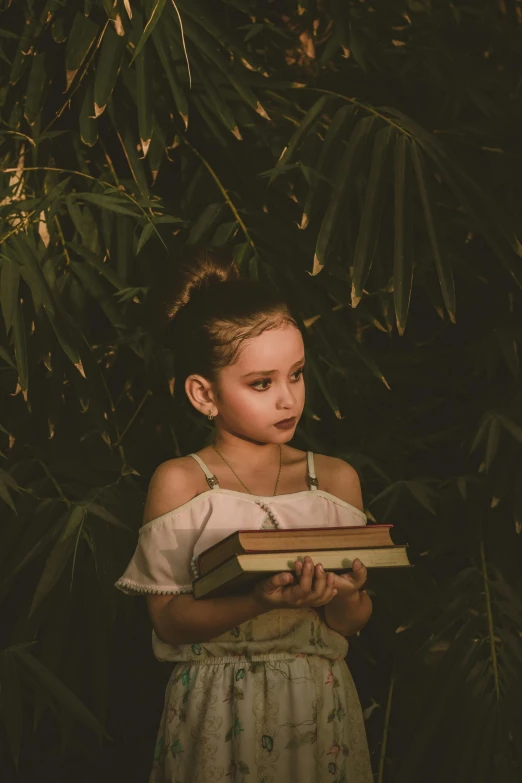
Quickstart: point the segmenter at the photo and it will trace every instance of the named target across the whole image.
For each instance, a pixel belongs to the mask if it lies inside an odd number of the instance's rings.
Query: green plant
[[[265,3],[261,0],[64,2],[2,3],[0,30],[1,83],[0,374],[2,443],[0,554],[0,600],[6,616],[0,671],[5,748],[15,762],[32,741],[28,728],[54,709],[65,739],[71,734],[70,714],[103,736],[107,705],[107,659],[115,620],[134,610],[112,587],[134,546],[147,479],[159,461],[198,446],[210,435],[206,422],[174,406],[172,360],[149,328],[145,305],[187,246],[202,242],[229,249],[245,274],[268,280],[285,292],[302,322],[309,356],[307,405],[297,443],[343,455],[361,472],[370,516],[395,522],[397,535],[410,541],[418,568],[399,582],[374,587],[387,620],[404,630],[387,635],[378,659],[369,632],[356,641],[371,673],[366,700],[375,703],[368,725],[378,781],[518,779],[522,762],[519,744],[521,691],[520,584],[521,479],[520,290],[518,109],[516,103],[520,31],[513,4],[398,1]]]

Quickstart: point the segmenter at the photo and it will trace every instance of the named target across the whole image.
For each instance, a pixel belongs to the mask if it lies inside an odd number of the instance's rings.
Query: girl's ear
[[[211,384],[207,379],[200,375],[193,374],[187,377],[185,383],[185,390],[188,398],[195,409],[206,415],[212,415],[214,418],[217,414],[217,411],[214,399],[214,395]]]

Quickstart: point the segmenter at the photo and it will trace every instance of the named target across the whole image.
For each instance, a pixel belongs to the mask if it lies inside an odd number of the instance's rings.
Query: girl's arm
[[[369,619],[372,613],[372,602],[366,591],[363,590],[350,597],[345,597],[341,593],[328,604],[324,608],[325,619],[329,627],[346,637],[355,634],[365,626]]]
[[[367,574],[364,565],[355,561],[353,573],[335,577],[335,586],[338,590],[338,594],[329,604],[324,607],[324,617],[329,626],[344,636],[352,635],[361,629],[368,621],[372,612],[372,602],[366,591],[362,590]],[[322,456],[318,462],[321,473],[320,483],[323,483],[322,475],[326,483],[325,489],[334,495],[344,500],[362,511],[363,505],[360,483],[357,473],[352,466],[340,459]]]
[[[147,596],[147,607],[157,636],[166,643],[174,645],[207,641],[268,610],[257,601],[252,594],[223,598],[195,600],[191,594],[171,595],[152,594]],[[199,467],[195,470],[193,458],[188,457],[167,461],[158,467],[152,477],[148,490],[144,516],[144,523],[182,505],[197,495],[203,488]]]
[[[329,627],[344,636],[352,635],[361,629],[368,621],[372,612],[372,602],[366,591],[362,589],[367,577],[367,570],[360,560],[356,559],[353,564],[353,573],[337,575],[330,572],[329,576],[333,579],[332,584],[338,593],[324,607],[324,618]],[[295,567],[297,579],[301,578],[304,567],[301,562],[296,562]],[[305,558],[305,563],[311,558]]]
[[[188,644],[207,641],[267,611],[255,599],[253,594],[221,598],[195,600],[191,594],[174,596],[148,595],[147,602],[149,613],[157,636],[164,642],[171,645]]]
[[[306,558],[298,580],[290,572],[282,572],[258,583],[252,591],[245,595],[196,600],[189,594],[176,596],[148,595],[147,602],[154,629],[160,639],[169,645],[189,644],[208,641],[252,618],[276,608],[300,608],[326,606],[338,592],[334,585],[335,574],[327,573],[320,567],[314,567],[310,558]]]

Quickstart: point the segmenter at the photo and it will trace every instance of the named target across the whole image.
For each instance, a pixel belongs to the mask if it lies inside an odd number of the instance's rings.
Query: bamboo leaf
[[[0,468],[0,480],[4,485],[8,486],[19,493],[21,490],[20,486],[14,477],[6,471]]]
[[[136,61],[136,98],[138,114],[138,125],[141,144],[144,158],[146,156],[151,142],[153,131],[154,114],[152,108],[152,78],[149,53],[147,48],[142,48],[141,52],[135,57]]]
[[[11,497],[8,487],[4,483],[0,477],[0,497],[11,509],[16,515],[17,512],[16,507]]]
[[[485,437],[489,427],[492,415],[491,413],[487,413],[482,419],[471,446],[470,449],[470,453],[476,450],[476,449],[480,443]]]
[[[74,226],[78,232],[84,244],[90,251],[95,253],[99,251],[98,229],[92,213],[90,209],[86,207],[82,209],[75,199],[75,195],[69,193],[66,197],[66,204],[69,215]]]
[[[3,720],[11,756],[18,771],[20,749],[23,725],[22,697],[18,670],[14,659],[7,648],[0,655],[0,687],[2,695],[2,706]]]
[[[496,338],[505,361],[514,378],[518,378],[520,364],[518,352],[518,345],[514,335],[505,329],[499,328],[494,330]]]
[[[237,233],[238,229],[238,225],[236,221],[232,222],[224,223],[217,228],[211,240],[210,244],[214,247],[224,247]]]
[[[154,183],[158,174],[161,164],[166,157],[166,145],[165,138],[162,131],[158,126],[158,122],[153,119],[153,133],[147,159],[152,177],[152,182]]]
[[[24,105],[24,116],[31,127],[35,122],[40,112],[44,99],[47,86],[49,82],[49,76],[46,69],[46,59],[44,53],[40,53],[34,56],[30,72]]]
[[[500,437],[501,429],[500,422],[497,415],[493,415],[490,420],[487,439],[485,461],[487,473],[488,472],[496,455],[497,450]]]
[[[98,124],[94,114],[94,79],[89,79],[85,88],[84,95],[79,114],[79,122],[80,136],[83,143],[90,147],[94,146],[98,139]]]
[[[203,238],[216,224],[220,216],[223,209],[223,203],[211,203],[206,207],[192,226],[187,241],[187,245],[192,246],[198,244]]]
[[[385,177],[388,151],[394,132],[390,126],[383,127],[375,134],[370,172],[355,250],[354,257],[352,279],[352,291],[351,295],[352,307],[356,307],[362,296],[363,290],[374,256],[378,238],[384,200],[384,192],[383,181]]]
[[[85,505],[86,510],[90,513],[114,526],[122,528],[132,533],[131,529],[112,513],[98,503],[88,502]]]
[[[356,125],[349,139],[339,166],[336,182],[325,215],[323,219],[316,246],[312,275],[318,274],[326,263],[328,252],[333,241],[341,211],[345,207],[344,198],[348,186],[352,184],[357,168],[360,162],[362,147],[369,137],[374,121],[374,116],[362,118]]]
[[[223,68],[221,63],[221,69],[227,77],[232,86],[243,100],[248,105],[258,114],[266,120],[270,120],[270,118],[254,92],[248,85],[245,80],[238,77],[231,71]]]
[[[189,2],[183,4],[183,12],[190,16],[211,36],[216,40],[221,42],[228,50],[233,53],[240,62],[250,71],[260,71],[262,67],[259,61],[249,48],[245,47],[237,41],[235,34],[235,30],[226,24],[226,18],[223,17],[223,24],[220,24],[221,19],[206,12],[204,8],[199,4],[195,5]]]
[[[192,103],[207,125],[214,140],[220,143],[223,149],[228,149],[228,137],[225,136],[222,131],[222,126],[217,123],[215,119],[215,115],[210,100],[207,95],[202,94],[198,97],[195,93],[192,98]]]
[[[359,358],[368,368],[377,379],[384,384],[387,389],[391,391],[390,385],[370,353],[362,346],[358,344],[353,340],[350,339],[349,341],[353,351],[354,351]]]
[[[503,414],[498,413],[496,416],[497,419],[502,425],[507,432],[520,443],[522,443],[522,427],[517,424],[508,417]]]
[[[86,514],[85,507],[75,505],[60,536],[51,551],[34,593],[29,614],[30,617],[54,587],[64,571],[74,550],[75,544],[74,535],[83,524]]]
[[[421,505],[428,510],[431,514],[436,515],[436,511],[429,497],[435,494],[419,481],[411,480],[407,480],[403,482],[411,494],[419,503]]]
[[[412,239],[411,234],[412,224],[410,208],[410,184],[407,178],[407,170],[408,158],[406,154],[408,142],[406,134],[400,134],[397,138],[395,149],[395,183],[394,220],[394,272],[393,277],[394,295],[397,329],[400,335],[404,334],[411,295],[413,275],[413,268]]]
[[[245,78],[241,78],[229,67],[228,62],[221,53],[222,46],[221,41],[215,38],[211,35],[199,24],[185,17],[183,24],[188,36],[198,48],[201,54],[217,67],[226,77],[234,89],[247,105],[248,105],[257,113],[265,119],[269,119],[268,115],[258,98],[248,84]]]
[[[94,22],[91,18],[77,11],[68,36],[65,59],[66,77],[66,92],[70,87],[72,82],[76,74],[82,65],[100,30],[100,26]],[[90,110],[93,111],[93,105]]]
[[[176,71],[171,62],[172,58],[169,48],[173,45],[173,41],[166,42],[166,37],[160,27],[154,31],[152,37],[157,53],[166,75],[177,110],[183,121],[185,129],[188,127],[188,115],[189,111],[188,102],[185,92],[180,82]]]
[[[522,273],[514,246],[515,231],[502,229],[504,218],[493,201],[485,196],[476,182],[459,166],[458,162],[436,138],[410,118],[393,108],[387,107],[386,111],[400,120],[402,126],[409,130],[435,164],[441,177],[455,195],[459,207],[463,207],[474,223],[474,227],[481,233],[506,270],[520,288],[522,286]],[[503,244],[509,246],[510,250],[507,254]]]
[[[97,734],[111,739],[104,728],[93,714],[63,682],[28,651],[18,648],[10,648],[20,662],[31,676],[45,691],[53,700],[59,704],[70,714]]]
[[[117,305],[113,297],[107,291],[102,283],[101,276],[88,265],[71,259],[70,264],[72,270],[81,282],[83,287],[92,297],[98,304],[116,330],[125,326],[125,319],[121,310]]]
[[[456,307],[454,281],[450,261],[445,253],[441,253],[439,241],[439,233],[436,226],[435,206],[432,199],[430,184],[427,177],[424,161],[417,143],[413,142],[411,148],[412,158],[425,218],[428,233],[432,248],[444,303],[450,319],[454,324]]]
[[[223,91],[221,85],[217,84],[215,78],[213,79],[211,73],[208,77],[205,73],[204,68],[200,66],[196,58],[193,58],[193,64],[194,70],[206,90],[209,102],[215,114],[222,123],[238,140],[242,139],[237,122],[230,107],[223,97]]]
[[[143,48],[145,43],[154,30],[161,17],[165,4],[166,0],[155,0],[150,16],[146,24],[131,61],[131,65],[138,56]]]
[[[75,194],[76,198],[89,202],[97,206],[115,213],[123,215],[129,215],[135,218],[142,217],[141,213],[133,209],[129,208],[129,200],[124,197],[120,198],[116,196],[86,192],[79,192]]]
[[[140,191],[143,197],[148,199],[149,192],[146,174],[143,164],[138,155],[137,150],[137,141],[132,132],[128,121],[122,120],[120,115],[117,117],[113,107],[110,108],[109,113],[115,129],[116,133],[121,145],[134,180]]]
[[[321,115],[325,110],[331,96],[321,96],[306,113],[281,155],[268,184],[271,184],[280,173],[282,168],[291,162],[301,143],[308,133],[312,131],[315,124]]]
[[[41,25],[36,14],[32,14],[26,20],[12,64],[9,79],[9,83],[12,85],[16,84],[23,74],[26,67],[31,61],[33,50],[33,42],[37,37],[41,29]]]
[[[28,239],[18,236],[13,238],[13,243],[18,249],[18,258],[23,259],[23,263],[21,267],[21,272],[26,275],[34,302],[40,301],[47,315],[60,344],[68,357],[82,375],[83,371],[78,352],[71,339],[70,328],[62,314],[57,303],[54,298],[48,283],[43,273],[34,247]]]
[[[324,182],[327,178],[332,157],[338,150],[343,138],[343,134],[354,120],[356,115],[356,108],[351,104],[342,107],[336,111],[328,129],[321,147],[321,151],[316,166],[316,170]],[[303,212],[300,227],[302,229],[306,228],[312,214],[314,205],[318,202],[320,196],[324,191],[324,186],[316,179],[312,181]]]
[[[4,255],[0,275],[0,300],[6,331],[9,334],[13,320],[15,309],[17,305],[20,275],[18,265],[14,260]]]
[[[149,223],[145,225],[140,236],[136,250],[136,255],[138,255],[146,243],[152,235],[154,230],[154,226]]]
[[[27,354],[26,331],[24,319],[22,300],[17,296],[12,326],[12,333],[19,383],[22,390],[27,392],[28,386],[28,359]]]
[[[95,73],[94,94],[94,114],[96,118],[104,112],[115,86],[122,65],[125,52],[125,37],[117,35],[112,25],[106,27],[101,45],[101,49]]]
[[[334,395],[330,384],[326,380],[322,369],[311,352],[307,354],[307,364],[315,378],[319,388],[332,411],[338,419],[342,418],[338,402]]]

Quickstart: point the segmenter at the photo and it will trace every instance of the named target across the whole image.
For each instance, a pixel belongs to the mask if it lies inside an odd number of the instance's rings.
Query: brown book
[[[202,552],[197,559],[198,574],[204,575],[224,561],[237,554],[248,554],[260,552],[295,551],[303,549],[321,550],[326,549],[377,547],[394,546],[390,534],[391,525],[363,525],[329,528],[322,527],[267,530],[238,530]]]
[[[193,582],[194,599],[214,597],[243,592],[250,589],[258,581],[268,578],[272,574],[294,570],[296,560],[309,556],[315,564],[321,563],[325,569],[340,572],[350,570],[354,559],[359,557],[368,568],[386,568],[410,566],[406,546],[388,546],[377,548],[370,548],[283,552],[262,552],[254,554],[241,554],[233,556]]]

